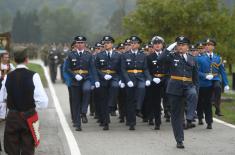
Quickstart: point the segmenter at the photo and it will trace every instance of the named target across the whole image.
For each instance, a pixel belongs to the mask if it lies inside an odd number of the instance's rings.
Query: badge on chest
[[[157,63],[157,60],[153,60],[152,63],[154,65],[158,64]]]
[[[72,61],[73,66],[77,66],[76,65],[77,60],[75,59],[70,60]]]
[[[175,59],[174,60],[174,66],[177,67],[179,62],[179,60]]]
[[[131,59],[126,59],[127,65],[130,65],[131,61]]]
[[[100,64],[103,65],[104,65],[105,60],[104,59],[100,59]]]

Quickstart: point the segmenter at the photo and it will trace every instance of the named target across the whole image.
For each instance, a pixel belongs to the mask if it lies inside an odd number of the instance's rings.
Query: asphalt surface
[[[76,139],[82,155],[151,155],[159,154],[164,155],[172,155],[170,154],[179,155],[235,155],[235,129],[226,126],[215,122],[213,125],[213,129],[211,130],[206,129],[206,125],[202,126],[197,126],[196,128],[185,131],[185,141],[184,143],[186,148],[183,150],[176,149],[171,124],[163,121],[160,132],[153,130],[153,126],[149,126],[147,123],[143,123],[141,119],[138,119],[136,129],[135,131],[129,131],[127,126],[118,122],[118,117],[111,117],[110,131],[103,131],[101,127],[99,127],[94,118],[89,116],[89,120],[88,124],[82,124],[83,131],[81,132],[75,131],[71,123],[69,106],[67,89],[65,85],[60,83],[54,85],[55,89],[64,113]]]
[[[53,85],[61,107],[75,139],[82,155],[157,155],[155,154],[165,155],[235,155],[235,129],[215,122],[214,121],[212,130],[207,130],[205,125],[203,126],[197,126],[196,128],[185,131],[185,149],[180,150],[175,147],[176,144],[173,135],[171,124],[163,121],[160,132],[153,130],[153,126],[149,126],[147,123],[143,123],[141,119],[137,119],[136,131],[129,131],[127,126],[123,123],[118,123],[118,116],[111,118],[110,131],[103,131],[101,127],[99,127],[94,118],[88,115],[88,123],[82,125],[83,131],[81,132],[76,131],[72,126],[69,105],[67,87],[59,81],[58,81]],[[36,150],[36,155],[69,155],[70,153],[68,142],[59,120],[55,107],[51,98],[50,91],[46,89],[50,101],[47,109],[39,111],[41,135],[41,144]],[[4,123],[0,123],[0,138],[3,142]]]

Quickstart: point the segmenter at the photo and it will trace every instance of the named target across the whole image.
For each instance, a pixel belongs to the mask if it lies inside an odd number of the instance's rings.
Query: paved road
[[[69,110],[68,95],[66,86],[60,83],[54,84],[54,86],[61,105],[64,112],[79,146],[82,155],[151,155],[159,154],[164,155],[169,155],[173,154],[178,155],[221,155],[235,155],[235,129],[228,127],[218,123],[213,123],[213,130],[207,130],[205,126],[198,126],[193,129],[185,131],[185,143],[186,149],[182,150],[176,149],[172,131],[171,124],[163,122],[162,126],[160,131],[155,131],[152,126],[148,126],[145,122],[144,124],[139,118],[136,128],[136,131],[129,131],[127,127],[123,124],[119,124],[117,117],[112,117],[109,131],[104,131],[98,125],[93,117],[89,117],[89,123],[83,125],[83,131],[79,132],[75,131],[71,125]]]
[[[161,131],[155,131],[152,126],[149,126],[138,119],[137,126],[135,131],[129,131],[125,125],[119,123],[117,117],[111,117],[110,131],[103,131],[98,125],[93,117],[89,117],[89,123],[83,125],[83,131],[79,132],[75,131],[71,123],[67,89],[65,85],[58,81],[54,86],[60,104],[75,138],[77,142],[82,155],[156,155],[154,154],[166,155],[235,155],[235,129],[223,125],[218,123],[213,123],[213,130],[207,130],[205,126],[198,126],[194,129],[185,131],[185,149],[183,150],[176,149],[171,126],[169,123],[162,122]],[[41,138],[42,136],[41,144],[37,150],[35,155],[69,155],[70,152],[66,138],[58,118],[49,90],[46,90],[50,100],[49,107],[48,109],[39,112],[41,123]],[[0,137],[2,141],[4,127],[4,123],[0,123]]]

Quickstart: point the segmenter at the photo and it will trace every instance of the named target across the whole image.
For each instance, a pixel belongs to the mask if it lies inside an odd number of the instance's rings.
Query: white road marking
[[[212,119],[216,122],[224,125],[235,129],[235,125],[225,122],[216,118],[214,118]]]
[[[70,149],[71,155],[81,155],[80,150],[77,143],[75,138],[69,126],[61,107],[57,96],[54,89],[53,85],[51,81],[48,73],[46,67],[41,63],[37,63],[41,65],[44,71],[46,79],[47,79],[49,89],[50,89],[51,94],[56,110],[59,117],[60,122],[64,132]]]

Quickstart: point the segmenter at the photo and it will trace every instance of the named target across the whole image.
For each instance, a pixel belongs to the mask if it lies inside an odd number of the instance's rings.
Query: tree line
[[[132,34],[136,34],[143,38],[145,41],[149,40],[152,36],[157,35],[163,36],[168,43],[173,42],[175,37],[182,35],[189,37],[192,41],[194,43],[207,37],[211,37],[216,39],[217,43],[216,52],[224,58],[230,66],[234,63],[235,59],[235,9],[230,9],[224,5],[223,0],[166,0],[138,0],[136,9],[127,15],[124,19],[123,23],[124,27],[128,30],[128,35]]]

